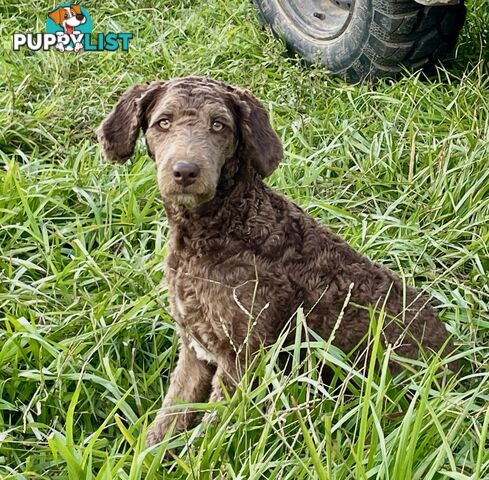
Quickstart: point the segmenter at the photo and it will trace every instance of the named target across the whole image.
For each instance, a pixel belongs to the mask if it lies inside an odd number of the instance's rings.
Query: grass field
[[[322,479],[461,480],[489,478],[489,374],[488,363],[489,321],[489,8],[486,0],[468,1],[468,16],[453,63],[429,83],[409,74],[396,83],[388,80],[373,85],[353,86],[329,78],[323,69],[305,66],[285,55],[284,45],[259,28],[252,6],[245,0],[174,1],[81,2],[92,14],[95,31],[134,32],[129,53],[69,55],[54,51],[32,54],[10,50],[13,31],[43,31],[46,15],[55,3],[0,0],[2,54],[0,58],[0,479]],[[318,340],[312,343],[304,365],[286,376],[275,363],[280,344],[261,355],[234,398],[217,406],[221,423],[165,440],[157,449],[145,450],[144,434],[159,404],[176,358],[177,341],[164,286],[160,283],[169,229],[156,187],[153,167],[142,146],[129,164],[116,167],[103,163],[93,130],[124,89],[136,82],[189,74],[206,75],[251,89],[265,103],[286,149],[285,160],[268,182],[371,258],[386,265],[435,298],[443,321],[454,336],[464,371],[459,380],[435,378],[437,362],[413,364],[413,374],[390,379],[383,364],[375,365],[362,377],[343,362],[341,354]],[[336,365],[338,379],[330,385],[319,384],[314,366],[323,359]],[[168,460],[164,453],[170,448],[175,457]]]

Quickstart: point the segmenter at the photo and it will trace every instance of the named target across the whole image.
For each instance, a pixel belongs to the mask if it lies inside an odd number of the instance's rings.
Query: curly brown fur
[[[97,131],[107,159],[122,162],[132,154],[139,129],[144,130],[150,155],[155,159],[158,182],[171,228],[170,249],[166,262],[166,276],[169,286],[170,303],[181,340],[179,359],[161,409],[148,435],[149,445],[158,442],[173,424],[177,431],[185,429],[193,419],[192,411],[166,409],[181,403],[223,399],[221,382],[231,393],[239,380],[248,355],[265,346],[273,344],[301,305],[307,315],[307,325],[325,339],[330,338],[348,296],[350,300],[334,335],[333,343],[347,353],[363,341],[361,353],[368,351],[364,339],[370,324],[369,307],[384,306],[388,316],[383,327],[383,340],[402,356],[417,358],[420,344],[429,350],[438,351],[446,343],[448,352],[453,349],[445,329],[427,300],[413,288],[405,288],[394,273],[353,250],[345,241],[319,224],[288,199],[270,189],[261,180],[276,168],[282,156],[281,142],[271,128],[265,109],[249,92],[208,79],[188,77],[134,87],[126,92]],[[175,165],[179,162],[191,162],[199,175],[191,185],[183,185],[176,180]],[[392,361],[391,368],[396,371],[399,366]]]

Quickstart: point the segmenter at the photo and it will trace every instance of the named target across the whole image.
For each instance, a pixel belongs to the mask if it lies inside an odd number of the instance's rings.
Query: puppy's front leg
[[[219,365],[212,379],[212,387],[209,402],[217,402],[225,399],[225,397],[222,386],[224,387],[230,396],[232,396],[240,379],[237,367],[230,362],[225,365]]]
[[[241,370],[239,365],[233,357],[228,359],[219,359],[219,365],[212,379],[212,387],[209,399],[210,403],[221,401],[225,399],[223,388],[224,387],[227,393],[232,396],[241,377]],[[203,423],[215,424],[218,420],[218,414],[214,411],[208,411],[203,418]]]
[[[215,367],[197,358],[194,351],[190,348],[186,342],[182,340],[177,365],[171,377],[170,386],[163,401],[162,407],[158,412],[155,420],[147,433],[147,445],[150,446],[156,444],[163,438],[175,420],[174,432],[186,430],[196,413],[189,409],[184,407],[179,411],[172,410],[170,412],[167,408],[183,403],[193,403],[206,401],[210,393],[212,379],[215,371]]]

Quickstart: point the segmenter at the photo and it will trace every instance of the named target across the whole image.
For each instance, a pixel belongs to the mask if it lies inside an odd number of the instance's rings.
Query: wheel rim
[[[277,0],[284,13],[294,26],[310,37],[321,41],[333,39],[341,34],[349,23],[355,0]]]

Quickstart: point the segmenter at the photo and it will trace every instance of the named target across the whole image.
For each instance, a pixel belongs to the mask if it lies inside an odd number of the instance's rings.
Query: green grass
[[[489,99],[488,38],[489,10],[485,1],[468,1],[468,18],[452,64],[429,83],[409,74],[396,83],[388,80],[355,87],[327,77],[326,72],[286,56],[283,45],[259,28],[252,6],[245,0],[176,1],[82,2],[93,15],[95,31],[130,31],[136,34],[128,53],[65,55],[55,52],[31,54],[10,51],[13,31],[41,31],[52,2],[0,2],[1,20],[0,95],[0,478],[5,479],[154,479],[308,479],[475,480],[489,477],[489,383],[488,360],[489,322]],[[260,355],[233,399],[217,406],[221,423],[166,440],[158,449],[145,450],[144,432],[158,407],[176,358],[177,341],[162,280],[162,262],[167,250],[168,226],[156,187],[153,166],[142,147],[125,167],[104,164],[92,131],[125,88],[137,82],[186,74],[206,75],[251,89],[264,102],[285,145],[286,157],[269,182],[361,251],[398,272],[407,283],[422,288],[436,299],[443,321],[454,336],[465,371],[458,380],[437,378],[437,361],[413,363],[412,374],[390,379],[382,355],[363,376],[351,368],[342,354],[313,336],[302,366],[297,344],[290,347],[295,359],[293,372],[286,374],[275,365],[281,343]],[[329,386],[319,383],[317,366],[325,362],[335,367],[336,377]],[[175,459],[166,460],[166,450],[173,449]]]

